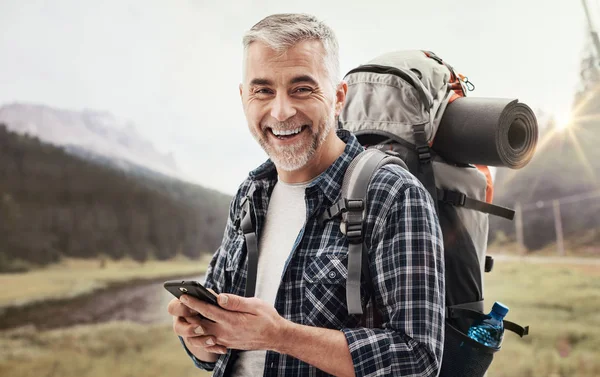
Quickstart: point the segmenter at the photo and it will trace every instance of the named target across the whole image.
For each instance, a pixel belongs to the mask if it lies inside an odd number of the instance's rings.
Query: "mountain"
[[[219,246],[229,210],[230,196],[200,186],[157,174],[132,174],[67,152],[59,147],[42,142],[38,138],[9,131],[6,126],[0,124],[0,273],[21,270],[26,266],[52,263],[64,256],[82,258],[96,258],[102,256],[117,258],[129,257],[138,260],[167,259],[179,254],[197,258],[201,253],[212,253]]]
[[[127,170],[134,170],[138,167],[144,167],[170,176],[181,177],[172,154],[162,154],[148,141],[139,134],[131,122],[120,119],[109,113],[89,110],[77,111],[58,109],[44,105],[21,103],[14,103],[0,107],[0,123],[4,124],[11,130],[19,133],[33,135],[44,141],[52,144],[66,147],[66,151],[72,151],[80,154],[87,154],[87,158],[98,158],[114,165],[118,165]]]

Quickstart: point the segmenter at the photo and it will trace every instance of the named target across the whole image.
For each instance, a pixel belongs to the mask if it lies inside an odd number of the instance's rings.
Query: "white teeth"
[[[273,134],[277,136],[286,136],[290,135],[297,134],[302,131],[302,127],[299,127],[299,128],[292,130],[278,130],[272,129]]]

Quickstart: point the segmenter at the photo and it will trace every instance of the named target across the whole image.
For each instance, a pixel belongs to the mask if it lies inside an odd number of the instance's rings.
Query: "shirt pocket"
[[[303,277],[305,287],[304,298],[302,306],[306,324],[319,327],[339,329],[347,327],[354,327],[359,323],[360,317],[355,315],[349,316],[346,301],[346,283],[348,275],[347,266],[347,249],[328,249],[312,258],[304,270]]]

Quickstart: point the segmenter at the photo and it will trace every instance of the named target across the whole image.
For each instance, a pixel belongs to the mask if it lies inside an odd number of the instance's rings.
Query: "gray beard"
[[[251,133],[276,166],[278,168],[285,171],[295,171],[305,166],[314,156],[319,147],[323,144],[325,140],[335,125],[335,113],[333,107],[329,115],[320,126],[321,134],[313,134],[311,143],[307,146],[304,144],[295,144],[282,149],[275,148],[267,142],[267,137],[264,135],[257,135],[256,130]]]

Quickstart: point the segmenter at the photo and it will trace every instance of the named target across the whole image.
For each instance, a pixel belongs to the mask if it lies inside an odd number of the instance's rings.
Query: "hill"
[[[130,257],[137,260],[145,260],[149,258],[166,259],[179,253],[191,257],[197,257],[202,253],[213,252],[219,245],[227,216],[230,196],[203,187],[141,170],[136,173],[129,172],[76,156],[59,147],[41,142],[38,138],[9,131],[6,126],[0,124],[0,272],[31,264],[42,265],[56,261],[63,256],[86,258],[105,256],[115,258]]]

